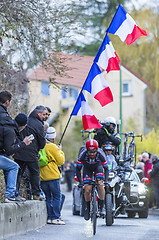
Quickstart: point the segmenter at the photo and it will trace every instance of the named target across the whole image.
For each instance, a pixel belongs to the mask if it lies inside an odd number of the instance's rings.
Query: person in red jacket
[[[153,207],[154,197],[152,185],[151,177],[149,173],[152,168],[152,162],[149,158],[149,154],[147,152],[143,152],[145,153],[142,153],[142,161],[143,161],[145,165],[144,166],[144,171],[145,177],[149,179],[149,183],[147,185],[149,193],[149,208]]]
[[[145,151],[142,155],[142,160],[144,163],[145,164],[144,169],[145,177],[149,179],[150,181],[150,177],[149,170],[153,169],[152,168],[152,163],[149,158],[149,154],[146,152]]]

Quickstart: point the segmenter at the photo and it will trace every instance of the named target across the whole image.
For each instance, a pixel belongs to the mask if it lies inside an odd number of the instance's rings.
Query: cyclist
[[[109,172],[107,164],[106,157],[102,149],[98,148],[98,143],[95,139],[91,139],[86,142],[86,147],[82,148],[79,154],[77,163],[76,168],[76,174],[80,184],[78,185],[83,186],[84,183],[84,196],[86,204],[86,206],[84,216],[85,220],[89,220],[90,216],[89,217],[90,207],[90,203],[92,186],[90,183],[94,174],[97,183],[98,193],[100,201],[99,211],[102,216],[104,213],[103,205],[104,205],[105,194],[104,183],[103,184],[104,178],[107,185],[108,181],[108,176]],[[83,165],[83,183],[81,177],[81,171]]]
[[[105,153],[108,166],[109,170],[109,171],[113,171],[118,168],[118,165],[113,154],[112,153],[114,149],[114,147],[110,144],[112,143],[107,143],[103,145],[102,148]]]
[[[102,124],[102,128],[98,129],[95,130],[95,132],[94,139],[98,141],[99,147],[100,147],[107,142],[112,142],[112,143],[115,147],[115,155],[116,153],[117,147],[120,145],[121,141],[119,134],[115,133],[116,123],[116,121],[114,117],[107,117],[105,121]]]

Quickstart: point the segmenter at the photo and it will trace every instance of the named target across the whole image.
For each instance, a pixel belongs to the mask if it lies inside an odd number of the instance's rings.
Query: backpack
[[[39,156],[40,154],[39,161],[39,167],[43,167],[47,165],[49,163],[47,158],[46,153],[44,149],[43,148],[40,152],[39,150]]]

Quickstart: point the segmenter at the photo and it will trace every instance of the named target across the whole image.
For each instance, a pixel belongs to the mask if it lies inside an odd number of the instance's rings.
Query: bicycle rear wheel
[[[93,235],[97,234],[96,233],[96,229],[97,219],[97,202],[96,195],[95,191],[93,191],[92,200],[92,209],[91,220],[93,228]]]

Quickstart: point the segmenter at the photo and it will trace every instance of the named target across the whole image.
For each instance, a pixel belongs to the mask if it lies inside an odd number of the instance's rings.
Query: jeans
[[[65,200],[65,196],[62,192],[61,194],[61,198],[60,209],[60,213],[61,211]]]
[[[0,169],[3,169],[4,172],[6,185],[5,198],[7,198],[15,195],[16,191],[16,185],[17,177],[19,166],[18,164],[8,158],[4,156],[0,155]]]
[[[60,179],[55,179],[57,180],[41,181],[41,187],[44,193],[45,193],[46,201],[47,211],[48,219],[51,220],[58,219],[60,216],[61,198],[60,181]]]

